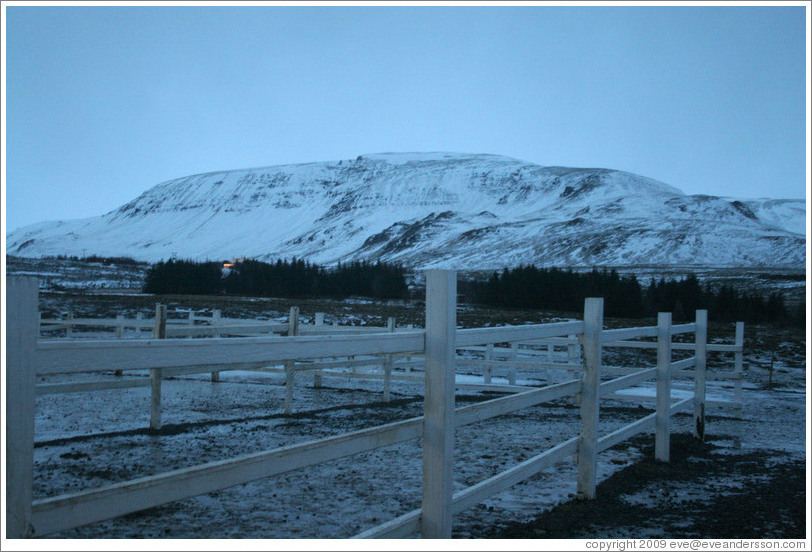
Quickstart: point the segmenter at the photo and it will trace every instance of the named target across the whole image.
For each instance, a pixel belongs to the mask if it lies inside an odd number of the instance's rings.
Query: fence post
[[[321,388],[323,384],[323,377],[321,371],[313,372],[313,384],[314,388]],[[315,313],[315,318],[314,325],[318,327],[324,327],[324,319],[325,313],[321,312]]]
[[[705,437],[705,410],[707,347],[707,310],[696,310],[696,317],[695,346],[695,373],[694,412],[694,436],[703,441]]]
[[[744,334],[744,322],[736,322],[735,331],[735,345],[738,349],[734,354],[734,373],[736,378],[734,382],[734,395],[738,405],[736,408],[738,415],[741,416],[743,401],[742,393],[743,373],[743,356]]]
[[[385,354],[384,361],[384,368],[383,399],[385,402],[389,402],[390,398],[391,378],[393,366],[393,354]],[[389,317],[387,321],[387,331],[390,333],[395,333],[396,319],[393,317]]]
[[[456,309],[457,285],[455,271],[433,269],[426,272],[425,382],[421,534],[422,538],[451,538],[452,516],[454,425],[453,415],[455,406]]]
[[[150,428],[154,430],[160,429],[161,425],[161,403],[162,381],[162,368],[154,368],[150,369],[151,389],[150,422]],[[152,335],[153,339],[166,339],[166,324],[167,310],[166,305],[158,303],[156,306],[155,320]]]
[[[123,338],[124,324],[125,320],[123,315],[117,315],[116,320],[116,338]],[[114,370],[114,376],[119,377],[123,375],[123,370]]]
[[[597,437],[599,414],[599,389],[602,351],[601,336],[603,321],[603,298],[586,298],[584,310],[584,330],[583,337],[584,375],[581,383],[580,400],[580,412],[581,426],[577,454],[578,468],[577,497],[583,499],[595,499],[597,468]]]
[[[67,314],[66,329],[66,337],[70,338],[73,334],[73,319],[74,317],[73,312],[68,312]]]
[[[38,331],[38,279],[27,277],[9,276],[7,280],[6,301],[6,313],[9,323],[6,327],[6,410],[5,414],[6,434],[6,539],[24,538],[32,535],[31,520],[33,489],[35,395],[36,374],[33,356],[37,345]]]
[[[285,363],[285,393],[284,414],[289,416],[292,412],[292,404],[294,387],[295,367],[295,360],[287,360]],[[289,317],[289,327],[288,336],[298,336],[299,309],[298,305],[290,308]]]
[[[580,365],[581,349],[577,335],[569,335],[568,338],[573,341],[568,346],[568,358],[567,379],[572,380],[576,379],[576,372],[575,365]],[[572,404],[577,406],[579,404],[580,394],[572,395]]]
[[[672,313],[662,312],[658,314],[657,339],[657,368],[656,397],[655,432],[655,460],[665,462],[670,461],[670,429],[671,377],[671,335]]]
[[[508,381],[509,385],[516,385],[517,369],[516,364],[513,364],[508,371]],[[518,362],[518,353],[519,343],[514,341],[511,345],[511,359],[514,363]]]
[[[216,338],[221,338],[220,332],[217,328],[221,321],[221,310],[215,308],[212,313],[211,325],[215,328],[213,336]],[[211,374],[211,382],[220,382],[219,371],[212,371]]]
[[[486,384],[492,384],[492,365],[486,365],[484,374],[483,383]],[[485,361],[489,362],[493,360],[494,344],[492,343],[486,345]]]

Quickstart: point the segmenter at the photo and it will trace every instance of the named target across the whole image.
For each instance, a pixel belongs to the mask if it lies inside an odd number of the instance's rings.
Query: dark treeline
[[[137,265],[146,264],[145,262],[136,260],[132,258],[120,256],[118,257],[113,256],[105,257],[96,255],[84,256],[83,257],[61,254],[54,257],[49,257],[61,260],[66,260],[86,262],[93,262],[108,265],[116,264],[121,265]]]
[[[707,309],[711,320],[722,322],[742,321],[752,323],[795,323],[794,316],[789,316],[781,293],[765,295],[744,292],[725,285],[717,287],[703,286],[693,274],[678,280],[652,279],[648,285],[641,284],[635,276],[620,276],[616,270],[598,270],[582,273],[554,268],[537,268],[531,265],[496,272],[486,281],[460,281],[460,290],[471,302],[513,308],[529,308],[576,312],[582,311],[585,297],[604,297],[604,314],[609,317],[630,318],[654,317],[659,312],[672,312],[675,322],[692,321],[696,309]]]
[[[372,263],[363,261],[339,264],[336,268],[326,268],[301,260],[278,260],[274,263],[246,260],[235,264],[227,271],[223,271],[223,262],[197,262],[174,259],[153,264],[147,272],[144,289],[145,293],[210,294],[226,293],[240,295],[299,298],[345,298],[351,296],[361,296],[384,299],[404,299],[409,294],[402,266],[380,262]]]

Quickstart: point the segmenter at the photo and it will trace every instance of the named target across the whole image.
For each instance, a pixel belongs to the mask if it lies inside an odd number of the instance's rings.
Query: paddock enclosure
[[[568,458],[577,460],[577,495],[585,500],[595,497],[597,455],[639,433],[654,430],[656,459],[668,462],[671,417],[679,412],[692,411],[694,435],[703,439],[707,407],[741,408],[743,325],[738,322],[733,345],[707,344],[707,311],[697,311],[693,324],[672,324],[671,313],[659,313],[657,326],[604,330],[602,298],[587,298],[582,319],[545,324],[459,329],[456,323],[456,272],[435,269],[427,272],[425,328],[398,328],[394,319],[378,329],[332,326],[317,315],[314,324],[300,324],[295,306],[285,324],[190,314],[183,320],[167,318],[165,305],[157,305],[155,319],[89,319],[39,320],[36,279],[19,277],[8,278],[6,504],[7,538],[39,537],[409,441],[422,443],[422,485],[420,507],[359,531],[356,538],[450,538],[454,516]],[[233,370],[278,373],[285,379],[284,413],[289,416],[296,412],[297,386],[321,387],[327,377],[381,380],[382,400],[389,401],[392,382],[411,382],[424,386],[423,416],[256,452],[222,459],[102,486],[34,500],[34,422],[37,396],[149,387],[149,427],[157,431],[162,425],[162,387],[170,377],[211,373],[211,385],[228,385],[220,375]],[[564,398],[578,407],[580,428],[569,439],[541,444],[535,454],[478,483],[454,490],[454,429]],[[655,412],[601,436],[598,431],[601,398],[654,403]],[[613,348],[656,352],[655,367],[604,365],[603,351]],[[733,400],[707,400],[706,380],[731,380]],[[501,396],[460,407],[455,404],[456,389],[496,392]],[[708,351],[733,354],[729,369],[706,371]],[[87,328],[108,329],[109,338],[86,333]],[[39,382],[53,376],[63,378],[59,383]],[[98,374],[97,380],[71,378]],[[64,337],[48,337],[63,331]]]

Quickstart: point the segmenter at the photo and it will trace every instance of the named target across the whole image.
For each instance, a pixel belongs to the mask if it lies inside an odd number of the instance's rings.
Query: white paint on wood
[[[210,324],[215,327],[221,325],[221,310],[217,309],[213,309],[212,318]],[[220,376],[219,371],[211,371],[211,381],[215,383],[220,381]],[[217,338],[221,337],[221,332],[219,330],[215,330],[214,337]],[[190,320],[192,317],[193,312],[190,312]]]
[[[154,430],[160,429],[162,423],[161,418],[162,382],[163,377],[161,368],[154,368],[150,370],[151,391],[150,410],[150,428]],[[161,340],[166,338],[166,329],[167,311],[165,305],[159,303],[156,306],[156,313],[153,331],[153,338]]]
[[[426,328],[425,351],[426,364],[425,375],[426,386],[424,406],[423,476],[421,534],[423,538],[450,538],[452,523],[451,501],[453,492],[454,401],[456,351],[455,347],[456,329],[456,272],[444,270],[428,270],[426,274]]]
[[[225,365],[237,359],[246,362],[264,361],[269,363],[300,358],[320,358],[338,356],[416,352],[422,352],[425,345],[425,334],[422,330],[407,333],[381,334],[361,336],[353,335],[281,337],[272,336],[231,339],[162,340],[124,339],[115,341],[107,340],[77,340],[73,341],[55,340],[39,341],[35,357],[38,375],[83,372],[100,372],[115,369],[147,369],[157,367],[182,367],[190,365]]]
[[[393,365],[393,354],[388,354],[384,356],[384,371],[383,394],[383,400],[387,402],[390,400],[390,394]],[[387,330],[391,333],[395,333],[396,321],[395,317],[389,317],[387,321]]]
[[[598,439],[597,451],[601,452],[633,436],[653,428],[654,427],[656,414],[651,414],[643,418],[616,430]]]
[[[582,333],[584,324],[580,321],[558,323],[488,328],[478,328],[457,330],[456,341],[458,347],[463,347],[493,343],[498,343],[518,341],[525,341],[547,337],[567,335],[573,333]]]
[[[454,416],[456,427],[478,422],[497,416],[503,415],[534,406],[545,402],[572,395],[580,389],[580,381],[572,381],[545,387],[540,389],[526,390],[512,396],[494,399],[456,409]]]
[[[13,539],[24,538],[31,535],[33,485],[35,396],[36,377],[33,355],[39,331],[38,304],[38,280],[30,277],[8,276],[6,280],[6,337],[5,346],[6,364],[5,401],[6,448],[5,468],[6,494],[6,538]]]
[[[417,509],[409,512],[394,519],[364,531],[351,538],[355,539],[403,539],[408,537],[420,530],[421,514],[421,510]]]
[[[742,392],[742,380],[741,376],[743,372],[743,356],[744,334],[744,322],[736,322],[735,329],[735,335],[734,346],[735,350],[734,355],[734,374],[739,377],[734,384],[734,394],[736,401],[741,402],[743,401]]]
[[[603,340],[604,346],[610,346],[614,344],[614,342],[643,337],[657,337],[657,331],[656,327],[646,326],[648,327],[639,327],[625,328],[606,330],[603,333]]]
[[[669,405],[668,413],[670,417],[677,413],[686,410],[690,410],[694,401],[695,396],[691,396],[681,400],[676,401]]]
[[[696,323],[686,323],[688,324],[671,325],[671,336],[686,333],[694,333],[696,330]]]
[[[652,379],[657,376],[657,368],[650,368],[604,382],[600,383],[600,396],[606,396],[620,390],[630,387],[647,380]]]
[[[487,345],[486,350],[485,357],[486,363],[484,364],[485,368],[484,376],[483,380],[485,384],[492,384],[492,365],[488,363],[493,360],[493,354],[494,346],[492,343]]]
[[[696,310],[695,361],[695,367],[694,371],[695,385],[693,410],[694,418],[694,428],[693,433],[695,437],[703,441],[705,437],[705,415],[706,383],[707,345],[707,310]]]
[[[582,381],[580,395],[580,412],[581,426],[577,452],[578,473],[577,496],[583,499],[591,499],[595,497],[597,470],[597,430],[599,415],[599,389],[602,351],[601,345],[603,326],[603,298],[598,298],[585,298],[583,340],[582,344],[584,357],[584,375]]]
[[[488,479],[454,494],[452,501],[452,512],[456,514],[481,502],[489,497],[510,487],[534,475],[571,455],[577,451],[579,437],[574,437],[559,444],[544,452],[522,462]]]
[[[696,363],[696,357],[691,357],[682,360],[671,363],[671,369],[672,378],[676,371],[683,370],[689,368],[694,367]]]
[[[511,386],[516,384],[517,371],[516,362],[518,358],[518,352],[519,346],[518,342],[513,342],[511,345],[511,355],[510,360],[512,361],[512,365],[509,367],[508,374],[508,381]]]
[[[295,382],[295,359],[290,359],[285,362],[285,390],[284,415],[291,415],[293,408],[292,404]],[[295,306],[290,307],[288,327],[289,327],[288,334],[291,337],[298,335],[299,320],[299,307]]]
[[[671,400],[671,379],[670,375],[672,354],[671,347],[671,325],[672,317],[671,313],[658,313],[657,368],[655,434],[655,459],[662,462],[668,462],[670,458],[670,423],[669,408]]]
[[[65,393],[84,392],[129,388],[144,387],[151,386],[151,381],[147,379],[139,380],[125,380],[109,381],[87,382],[78,382],[54,384],[40,384],[36,385],[36,395],[57,394]]]

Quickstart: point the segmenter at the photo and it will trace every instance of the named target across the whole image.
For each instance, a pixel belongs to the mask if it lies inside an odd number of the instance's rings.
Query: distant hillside
[[[616,170],[541,166],[501,156],[437,153],[363,155],[351,160],[215,172],[185,177],[157,185],[120,208],[103,215],[87,219],[40,223],[11,231],[7,237],[8,254],[34,257],[63,254],[128,256],[149,261],[176,257],[198,259],[256,258],[261,260],[298,257],[325,265],[351,260],[397,261],[414,268],[445,267],[460,269],[485,269],[531,263],[541,266],[643,266],[659,265],[740,267],[761,266],[805,267],[805,202],[801,200],[736,199],[684,194],[680,190],[648,178]]]

